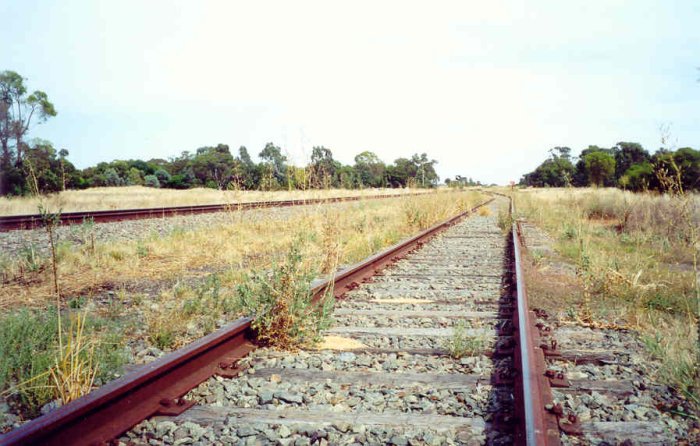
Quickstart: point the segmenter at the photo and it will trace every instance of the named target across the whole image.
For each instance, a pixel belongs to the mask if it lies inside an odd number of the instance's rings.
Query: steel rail
[[[545,374],[545,360],[543,351],[538,344],[539,338],[529,307],[524,276],[522,267],[521,242],[520,233],[515,211],[514,199],[510,197],[510,212],[512,223],[511,231],[514,269],[515,273],[517,316],[514,321],[517,327],[518,346],[514,359],[520,374],[516,387],[516,402],[520,407],[515,407],[522,415],[521,431],[517,435],[517,443],[529,446],[556,446],[561,444],[557,421],[555,416],[547,411],[546,405],[552,401],[551,390]]]
[[[87,445],[104,444],[114,439],[141,421],[155,414],[173,415],[181,413],[194,403],[181,398],[186,393],[210,377],[216,375],[235,377],[239,371],[236,362],[256,347],[250,318],[242,318],[225,327],[157,360],[47,414],[37,418],[0,437],[0,445],[6,446],[27,445]],[[328,278],[314,283],[311,291],[316,300],[332,288],[334,296],[339,297],[358,283],[412,250],[493,200],[493,198],[434,226]]]
[[[428,193],[412,193],[410,194],[385,194],[369,196],[353,196],[322,198],[287,200],[246,202],[241,203],[199,205],[165,207],[91,211],[79,212],[66,212],[60,214],[60,224],[67,225],[80,224],[87,220],[91,220],[98,223],[139,219],[156,218],[178,215],[188,215],[219,212],[229,210],[245,210],[275,207],[287,207],[328,203],[355,201],[366,199],[382,199],[424,195]],[[12,230],[33,229],[42,225],[42,217],[38,214],[0,216],[0,232],[7,232]]]

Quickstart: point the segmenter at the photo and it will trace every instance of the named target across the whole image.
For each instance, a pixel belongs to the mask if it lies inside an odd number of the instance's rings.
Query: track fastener
[[[183,398],[178,398],[174,399],[168,398],[164,398],[159,401],[159,406],[156,412],[157,415],[170,416],[174,416],[178,415],[182,413],[194,405],[196,403],[193,401],[187,400]]]
[[[566,377],[563,372],[547,369],[544,375],[548,378],[550,386],[554,388],[563,388],[570,387],[570,383]]]
[[[561,354],[559,350],[558,349],[558,344],[556,340],[552,339],[548,345],[545,341],[545,343],[540,344],[540,349],[541,348],[545,356],[561,356]]]
[[[545,409],[556,416],[558,424],[560,430],[568,435],[574,436],[578,436],[582,435],[582,431],[580,423],[577,417],[574,413],[568,413],[565,417],[564,413],[564,409],[560,403],[550,404],[545,404]]]

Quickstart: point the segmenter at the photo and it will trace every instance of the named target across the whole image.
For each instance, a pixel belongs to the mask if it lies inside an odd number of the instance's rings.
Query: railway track
[[[453,444],[536,445],[586,444],[591,438],[616,444],[626,440],[640,440],[630,435],[644,433],[648,444],[665,444],[658,430],[628,426],[581,423],[554,399],[564,393],[581,396],[616,386],[545,372],[550,361],[579,361],[581,352],[561,349],[550,342],[542,314],[529,312],[520,263],[519,235],[515,222],[507,238],[496,224],[498,211],[509,205],[504,197],[485,203],[490,215],[459,215],[336,275],[334,325],[327,332],[323,349],[290,353],[255,347],[249,319],[242,319],[115,382],[0,437],[0,444],[139,444],[278,444],[309,445],[361,444],[430,445]],[[453,357],[447,344],[457,341],[464,343],[465,356]],[[313,291],[320,295],[331,283],[319,282]]]
[[[312,199],[262,201],[253,202],[184,206],[113,210],[60,213],[60,224],[65,225],[80,224],[87,220],[97,223],[153,218],[160,218],[179,215],[191,215],[226,211],[231,210],[245,210],[275,207],[287,207],[327,203],[354,201],[365,199],[373,199],[396,198],[407,194],[381,194],[383,195],[339,197]],[[34,229],[42,225],[42,217],[38,214],[0,216],[0,232]]]

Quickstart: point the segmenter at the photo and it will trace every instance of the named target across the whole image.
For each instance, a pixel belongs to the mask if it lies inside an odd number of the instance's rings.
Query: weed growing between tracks
[[[466,333],[469,326],[466,321],[460,321],[453,327],[453,334],[445,340],[443,347],[447,350],[450,356],[457,359],[467,356],[472,356],[480,354],[485,349],[486,341],[483,336],[471,336]]]
[[[269,271],[260,271],[251,274],[246,281],[239,285],[237,291],[239,309],[245,315],[254,318],[252,326],[256,332],[258,341],[265,345],[286,349],[295,349],[305,346],[311,346],[320,340],[321,331],[330,326],[334,299],[329,289],[317,303],[312,300],[311,284],[316,275],[312,265],[304,262],[303,252],[308,236],[300,234],[293,241],[284,260],[274,263]]]
[[[528,268],[528,285],[534,306],[543,307],[573,323],[591,326],[630,328],[638,331],[651,356],[658,360],[658,365],[648,370],[677,389],[697,405],[700,386],[696,360],[698,354],[696,325],[698,314],[696,266],[698,241],[691,228],[700,227],[700,196],[683,196],[638,194],[606,189],[528,191],[516,194],[517,211],[553,236],[557,254]],[[559,255],[561,260],[551,259]]]

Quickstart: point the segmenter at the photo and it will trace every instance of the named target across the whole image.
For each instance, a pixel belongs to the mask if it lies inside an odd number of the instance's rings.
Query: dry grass
[[[85,328],[86,314],[78,314],[71,318],[66,340],[60,343],[54,366],[49,371],[53,390],[57,398],[64,404],[76,399],[90,392],[93,388],[98,371],[98,364],[96,360],[96,339],[85,335]]]
[[[60,273],[59,279],[64,302],[74,299],[91,300],[93,296],[104,296],[107,291],[116,292],[109,305],[97,305],[97,312],[120,315],[137,314],[148,328],[147,336],[152,344],[162,347],[176,347],[213,329],[230,307],[224,299],[251,271],[266,268],[287,251],[295,235],[302,231],[310,235],[304,254],[317,271],[332,271],[336,263],[347,265],[358,261],[413,234],[418,230],[473,206],[484,199],[478,192],[446,192],[435,195],[406,197],[346,203],[333,208],[321,205],[298,208],[283,220],[271,211],[259,211],[257,219],[245,218],[243,212],[231,210],[227,223],[195,230],[176,229],[162,238],[152,237],[130,242],[109,243],[89,241],[83,244],[59,246],[58,264]],[[47,269],[26,270],[11,264],[5,266],[6,282],[0,290],[0,307],[4,311],[24,307],[44,308],[53,296],[51,274]],[[140,290],[144,284],[151,290],[159,284],[170,284],[160,291],[151,291],[146,304],[140,305]],[[218,284],[191,285],[216,273]],[[420,213],[419,222],[413,217]]]
[[[695,359],[698,355],[696,324],[698,316],[698,303],[695,296],[694,250],[700,249],[691,228],[700,226],[700,196],[676,197],[629,193],[614,189],[552,189],[548,190],[527,190],[516,194],[517,211],[553,237],[559,261],[575,265],[575,273],[565,274],[555,268],[547,270],[551,258],[541,263],[536,253],[529,253],[534,265],[528,266],[528,286],[534,305],[547,308],[572,322],[596,326],[625,327],[638,331],[650,354],[660,362],[654,373],[693,399],[699,398]]]
[[[82,190],[69,190],[54,194],[44,199],[45,204],[51,209],[60,209],[64,212],[167,207],[174,206],[216,204],[234,204],[246,202],[301,199],[318,199],[349,196],[370,196],[386,194],[401,194],[431,192],[425,189],[367,189],[359,190],[337,189],[280,191],[270,192],[261,191],[221,190],[202,188],[183,190],[149,188],[141,186],[127,186],[123,187],[105,187]],[[35,197],[0,197],[0,215],[36,214],[41,200]]]

